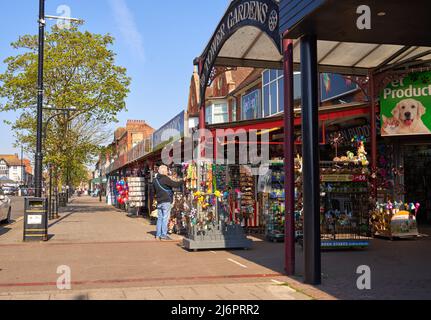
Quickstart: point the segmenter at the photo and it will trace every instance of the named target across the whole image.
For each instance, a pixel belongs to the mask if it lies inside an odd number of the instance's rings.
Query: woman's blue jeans
[[[156,237],[161,238],[165,238],[167,237],[168,229],[168,225],[170,217],[172,205],[171,203],[162,203],[157,206],[158,211],[157,230]]]

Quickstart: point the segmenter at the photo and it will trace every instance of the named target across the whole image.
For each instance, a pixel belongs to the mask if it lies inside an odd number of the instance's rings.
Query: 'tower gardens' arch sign
[[[279,17],[279,6],[277,2],[273,0],[233,0],[218,26],[215,33],[212,38],[200,59],[201,66],[200,71],[200,85],[201,101],[205,100],[205,92],[213,68],[217,57],[225,42],[237,31],[241,28],[247,26],[254,26],[267,34],[274,43],[278,50],[280,50]]]

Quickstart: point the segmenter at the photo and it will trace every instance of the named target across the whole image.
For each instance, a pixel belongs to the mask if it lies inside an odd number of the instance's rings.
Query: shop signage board
[[[171,141],[171,142],[176,141],[180,139],[184,136],[185,128],[185,112],[183,111],[167,123],[160,128],[160,129],[153,133],[153,150],[157,150],[165,143]]]
[[[322,175],[321,177],[321,181],[324,182],[367,182],[367,176],[365,175],[360,175],[342,174],[332,174],[328,175]]]
[[[367,125],[353,127],[349,128],[345,128],[335,132],[327,133],[326,136],[326,141],[330,141],[330,136],[336,134],[340,134],[343,138],[342,142],[343,141],[342,145],[349,145],[351,144],[351,140],[356,136],[360,137],[364,137],[365,141],[369,141],[370,140],[371,132],[371,127],[369,124],[365,124]]]
[[[340,240],[323,240],[321,243],[321,247],[325,249],[336,248],[338,249],[343,248],[365,248],[369,246],[370,242],[369,240],[344,240],[346,241]]]
[[[388,136],[421,135],[431,134],[431,71],[425,72],[418,72],[410,74],[401,79],[392,81],[380,94],[381,114],[381,136]]]
[[[259,117],[260,101],[260,90],[255,90],[250,93],[242,97],[242,120],[251,120],[255,119]]]
[[[201,101],[204,101],[206,88],[210,80],[213,68],[216,60],[225,42],[237,31],[242,27],[253,26],[261,30],[272,39],[277,48],[281,48],[279,30],[279,4],[273,0],[236,0],[231,2],[227,11],[218,26],[206,49],[201,57],[200,83]]]

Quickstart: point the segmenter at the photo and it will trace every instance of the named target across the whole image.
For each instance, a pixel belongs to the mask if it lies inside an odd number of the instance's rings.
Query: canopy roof
[[[341,1],[311,0],[260,0],[260,2],[275,3],[279,8],[279,33],[294,40],[294,66],[299,71],[300,55],[299,37],[307,33],[314,33],[318,39],[318,60],[320,72],[330,72],[351,75],[367,75],[371,69],[376,72],[392,68],[408,68],[422,66],[431,61],[431,37],[427,34],[431,28],[431,19],[427,18],[431,4],[430,0],[394,0],[390,2],[374,0],[345,0]],[[281,45],[268,31],[245,21],[231,33],[221,45],[213,66],[237,66],[282,69]],[[371,8],[372,30],[358,30],[357,25],[358,16],[357,8],[365,3]],[[224,21],[228,21],[234,7],[251,1],[233,0],[201,57],[204,60],[217,36],[217,31]]]
[[[389,1],[369,0],[345,0],[341,1],[321,0],[281,0],[280,7],[280,31],[286,38],[297,39],[307,34],[315,35],[318,40],[318,61],[321,70],[339,70],[343,73],[365,74],[369,68],[375,72],[384,71],[391,68],[409,68],[423,65],[431,61],[431,39],[429,32],[431,25],[431,21],[428,16],[431,8],[431,0],[393,0]],[[299,63],[299,50],[296,44],[294,61]],[[369,22],[367,28],[363,29],[365,22]]]
[[[411,67],[423,65],[431,61],[431,47],[374,44],[330,41],[318,40],[318,60],[320,72],[329,72],[350,75],[367,75],[370,70],[381,71],[392,68]],[[252,27],[244,27],[235,34],[222,48],[219,56],[216,60],[216,66],[238,66],[282,69],[282,57],[279,51],[262,32]],[[295,69],[299,71],[300,63],[300,51],[299,40],[294,40],[294,59]],[[257,41],[253,40],[256,36]]]
[[[282,64],[282,56],[278,47],[266,33],[253,26],[245,26],[234,33],[225,43],[221,49],[219,54],[215,61],[215,66],[255,67],[272,68],[281,68]]]

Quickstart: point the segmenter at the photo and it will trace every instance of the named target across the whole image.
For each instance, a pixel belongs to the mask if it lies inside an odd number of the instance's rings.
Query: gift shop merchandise
[[[356,148],[356,152],[351,151],[347,151],[345,156],[335,156],[332,161],[323,161],[320,163],[321,183],[321,239],[323,248],[346,248],[354,247],[365,248],[369,246],[370,235],[369,214],[371,208],[370,197],[370,171],[368,167],[369,163],[365,149],[365,145],[364,138],[356,136],[351,141],[353,148]]]
[[[227,166],[219,166],[214,164],[209,161],[201,161],[198,163],[193,163],[186,166],[183,171],[187,173],[187,186],[193,188],[188,190],[190,195],[185,201],[190,209],[184,216],[187,231],[187,235],[184,241],[185,248],[191,250],[225,248],[235,248],[242,249],[251,247],[251,241],[246,238],[244,231],[244,217],[241,216],[241,195],[238,196],[239,190],[232,187],[238,182],[229,179]],[[196,175],[190,171],[196,170]],[[238,178],[240,172],[238,168]]]
[[[129,194],[129,206],[130,208],[135,210],[137,216],[138,214],[139,216],[140,209],[146,206],[146,201],[145,203],[146,197],[146,185],[145,178],[141,177],[129,177],[128,179],[127,177],[129,191],[128,196]]]
[[[127,183],[124,179],[119,179],[117,180],[115,179],[111,181],[111,192],[113,196],[114,202],[113,204],[118,208],[125,209],[129,199],[129,191]]]
[[[273,159],[270,163],[268,171],[261,178],[261,182],[259,182],[259,206],[262,212],[262,218],[264,225],[264,231],[266,239],[273,242],[284,241],[285,223],[285,182],[284,161],[281,159]],[[302,236],[302,177],[301,173],[302,165],[302,158],[298,155],[295,160],[295,237],[298,238]]]
[[[397,238],[415,237],[419,236],[416,217],[417,217],[420,207],[420,203],[405,203],[394,201],[396,202],[387,201],[389,202],[383,203],[377,202],[371,217],[373,235],[387,237],[392,239]]]

